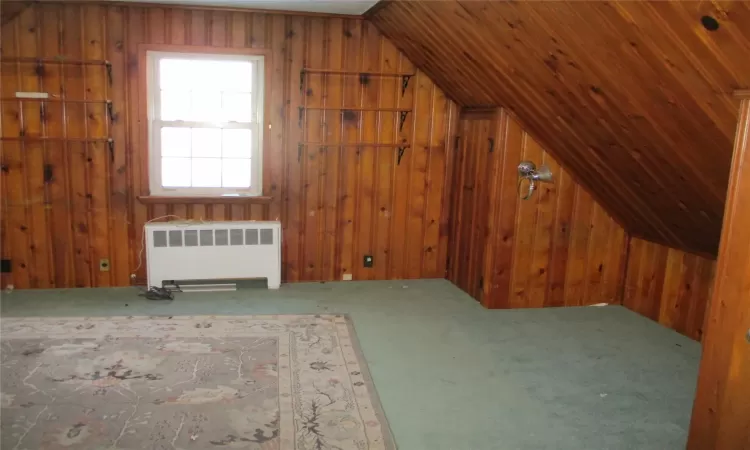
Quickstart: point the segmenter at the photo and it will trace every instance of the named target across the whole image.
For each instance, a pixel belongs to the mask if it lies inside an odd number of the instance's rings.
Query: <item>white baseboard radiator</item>
[[[145,227],[148,286],[162,287],[165,283],[176,284],[182,280],[233,280],[263,278],[267,279],[269,289],[276,289],[280,288],[281,272],[281,229],[280,222],[274,221],[190,222],[170,222],[148,223]]]

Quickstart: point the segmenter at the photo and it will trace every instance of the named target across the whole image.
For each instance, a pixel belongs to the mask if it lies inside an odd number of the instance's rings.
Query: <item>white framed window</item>
[[[264,69],[264,57],[256,55],[213,54],[147,51],[150,184],[151,195],[204,195],[209,196],[232,195],[262,195],[262,156]]]

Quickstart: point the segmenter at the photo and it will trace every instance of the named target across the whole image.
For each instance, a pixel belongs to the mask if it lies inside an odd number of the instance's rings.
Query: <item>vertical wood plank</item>
[[[324,177],[321,183],[323,208],[323,235],[321,245],[321,272],[323,279],[334,280],[341,280],[340,269],[337,265],[338,257],[337,249],[338,223],[338,210],[339,182],[341,175],[340,157],[341,153],[340,149],[334,146],[341,142],[342,111],[332,109],[324,112],[323,126],[321,138],[325,142],[333,144],[324,152]],[[333,19],[327,22],[326,36],[327,44],[327,67],[340,70],[342,66],[343,24],[342,19]],[[328,108],[341,108],[343,100],[340,75],[330,75],[323,78],[322,89],[322,106]]]
[[[47,180],[50,232],[51,237],[50,250],[53,256],[54,287],[68,287],[73,285],[72,235],[70,227],[71,219],[68,201],[69,195],[68,189],[69,181],[68,173],[67,150],[64,142],[46,142],[46,163],[51,171],[51,177]],[[51,58],[62,53],[61,33],[62,29],[62,6],[39,7],[41,38],[41,57]],[[65,137],[65,103],[50,102],[46,105],[45,120],[46,135],[54,137]],[[65,98],[63,68],[59,65],[47,65],[44,71],[43,80],[44,90],[50,94]]]
[[[319,200],[321,178],[320,173],[321,160],[325,162],[326,147],[318,145],[310,145],[304,150],[303,167],[303,187],[302,198],[304,217],[303,227],[304,231],[303,255],[303,280],[320,280],[320,249],[319,244],[322,238],[320,223],[322,212],[322,205]],[[321,110],[323,89],[320,76],[312,76],[307,82],[304,104],[308,109],[304,114],[305,141],[319,143],[324,142],[323,123],[323,114]],[[324,34],[323,21],[316,18],[310,18],[308,24],[306,39],[306,61],[324,63]]]
[[[25,174],[25,194],[28,198],[26,213],[27,234],[29,239],[29,269],[31,288],[50,288],[53,284],[53,277],[51,267],[50,243],[48,237],[47,207],[49,200],[44,175],[47,151],[45,143],[37,142],[25,142],[21,147],[22,152],[21,156]],[[38,54],[40,26],[37,8],[26,8],[17,19],[20,23],[18,33],[19,54],[24,57],[32,57]],[[46,104],[25,101],[22,105],[22,116],[23,128],[27,136],[43,136],[46,132]],[[43,90],[43,74],[38,74],[32,64],[22,64],[20,82],[22,91],[37,92]]]
[[[423,220],[423,239],[421,276],[425,278],[443,278],[445,274],[445,259],[440,258],[441,225],[442,219],[441,214],[443,209],[449,207],[444,202],[444,192],[446,188],[444,176],[447,170],[445,129],[449,120],[447,112],[449,107],[449,102],[441,91],[432,84],[431,95],[431,112],[432,124],[426,136],[426,146],[430,149],[425,182],[426,202]]]
[[[69,155],[70,179],[70,202],[73,219],[71,225],[73,233],[74,252],[75,286],[80,287],[92,286],[94,282],[91,260],[91,245],[89,231],[91,227],[89,212],[90,207],[88,193],[89,151],[87,143],[76,143],[68,142],[66,151]],[[83,59],[83,45],[84,39],[82,18],[83,12],[79,4],[64,10],[64,54],[73,59]],[[67,104],[66,109],[66,137],[86,138],[88,121],[85,106],[81,104]],[[86,98],[85,72],[84,67],[69,65],[65,67],[65,93],[68,98],[79,99]]]
[[[538,219],[537,211],[540,201],[539,191],[529,199],[518,203],[518,210],[516,218],[515,245],[519,251],[514,252],[513,267],[513,273],[511,307],[523,307],[532,301],[530,296],[531,280],[539,274],[533,269],[533,253],[535,232]],[[522,148],[522,160],[540,161],[542,156],[541,150],[531,139],[528,135],[524,133]],[[582,235],[583,240],[586,237]]]
[[[286,123],[284,119],[286,114],[290,114],[285,101],[285,92],[291,82],[286,70],[288,60],[283,57],[286,47],[285,26],[286,20],[284,16],[272,16],[267,19],[271,22],[268,30],[271,40],[272,58],[268,63],[272,64],[273,75],[270,85],[271,117],[267,119],[270,130],[268,134],[270,141],[266,147],[267,151],[264,155],[264,191],[274,198],[269,206],[269,220],[283,220],[282,196],[286,182],[284,168],[287,162],[285,148]]]
[[[148,208],[137,200],[138,196],[148,194],[148,146],[147,137],[142,134],[142,125],[139,118],[141,114],[141,102],[146,101],[145,95],[147,91],[146,80],[140,80],[142,69],[139,65],[138,45],[146,42],[146,20],[144,8],[126,8],[126,27],[125,31],[127,54],[127,68],[125,80],[127,93],[126,138],[126,163],[130,169],[130,180],[129,184],[132,194],[129,199],[131,211],[131,225],[129,231],[131,246],[131,264],[135,271],[136,281],[145,281],[145,249],[143,249],[143,228],[148,218]]]
[[[555,211],[554,229],[551,242],[547,294],[545,306],[557,307],[566,305],[565,291],[566,267],[568,262],[569,246],[573,213],[576,185],[567,173],[558,166],[558,170],[553,172],[555,176],[555,185],[557,200]]]
[[[362,111],[359,115],[360,142],[365,144],[359,148],[359,162],[356,227],[355,232],[357,236],[355,251],[355,261],[358,269],[357,274],[357,279],[366,280],[375,278],[374,265],[385,265],[386,260],[374,259],[374,234],[373,223],[375,219],[375,206],[376,160],[378,151],[392,152],[392,149],[374,148],[366,144],[378,142],[377,130],[380,113],[373,111]],[[365,22],[362,27],[361,52],[361,63],[360,70],[364,72],[379,70],[380,60],[380,41],[378,32],[373,25]],[[358,104],[359,108],[368,109],[378,108],[380,91],[377,79],[369,77],[359,80],[360,93]],[[372,268],[366,268],[363,263],[365,255],[373,256],[374,263]]]
[[[531,265],[529,269],[529,275],[530,281],[527,287],[528,299],[525,305],[533,307],[543,307],[549,281],[550,246],[555,215],[556,192],[554,184],[539,183],[535,193],[537,200],[532,251]],[[528,145],[536,148],[536,152],[530,152],[531,155],[535,154],[540,156],[530,156],[532,161],[539,161],[539,164],[546,165],[556,174],[560,174],[560,167],[543,150],[535,140],[531,139]]]
[[[417,72],[416,76],[410,82],[414,87],[412,112],[407,117],[407,124],[411,126],[411,135],[408,139],[412,147],[406,151],[409,153],[410,172],[408,192],[408,206],[406,228],[407,234],[405,268],[404,278],[419,278],[423,271],[425,224],[425,213],[427,202],[427,176],[429,160],[431,151],[430,142],[430,122],[429,117],[433,116],[434,101],[432,81],[421,72]],[[413,65],[409,64],[401,67],[408,72],[415,71]]]
[[[168,41],[171,44],[184,44],[186,40],[186,10],[177,8],[173,8],[169,10],[168,28],[169,32]]]
[[[100,260],[111,260],[109,225],[110,217],[109,203],[110,173],[111,165],[109,150],[104,142],[93,142],[88,145],[87,163],[89,168],[88,173],[87,194],[91,220],[88,229],[91,248],[92,270],[95,286],[106,287],[111,285],[111,267],[105,271],[100,270]],[[105,44],[102,24],[105,16],[103,7],[96,5],[88,5],[83,8],[83,18],[84,23],[83,38],[85,43],[83,53],[84,58],[90,60],[104,60]],[[109,124],[105,105],[100,103],[87,104],[86,113],[86,130],[88,138],[108,138]],[[106,73],[102,66],[87,66],[84,73],[85,95],[86,100],[99,101],[107,99]]]
[[[746,447],[750,437],[750,357],[748,345],[750,284],[747,277],[750,272],[750,215],[746,206],[750,200],[750,166],[747,159],[750,152],[750,97],[741,98],[739,111],[721,241],[716,268],[716,280],[713,290],[704,340],[696,396],[693,408],[687,448],[693,450],[708,448],[726,450]]]
[[[339,150],[340,169],[342,174],[340,178],[339,197],[339,216],[338,237],[339,243],[337,252],[339,260],[339,274],[357,274],[362,261],[357,261],[353,252],[354,242],[354,224],[356,209],[358,157],[359,149],[355,146],[341,146]],[[359,22],[352,20],[343,20],[343,31],[344,41],[342,69],[352,71],[358,70],[359,66],[361,31]],[[359,87],[358,76],[346,75],[342,77],[342,107],[351,107],[358,104]],[[356,114],[346,114],[342,113],[341,142],[345,144],[357,144],[359,137],[357,126],[358,122]]]
[[[115,143],[113,159],[110,163],[110,211],[111,233],[110,237],[112,284],[116,286],[125,286],[130,284],[130,273],[131,269],[130,250],[133,245],[129,240],[130,202],[130,189],[129,182],[131,169],[128,163],[127,130],[126,118],[127,92],[126,94],[127,59],[125,43],[126,37],[125,25],[126,15],[124,7],[107,7],[106,12],[106,54],[112,65],[112,86],[107,90],[116,115],[110,126],[110,134]]]
[[[496,255],[492,278],[492,290],[489,298],[485,299],[485,304],[489,307],[506,308],[511,305],[511,290],[513,275],[513,265],[514,255],[516,251],[515,238],[516,211],[518,206],[517,177],[516,167],[522,157],[523,141],[523,133],[520,127],[515,126],[507,112],[503,111],[500,116],[498,150],[502,151],[501,180],[497,194],[497,200],[499,204],[497,226],[498,230],[493,248]]]
[[[298,107],[302,105],[301,87],[290,82],[286,89],[289,97],[286,120],[286,127],[288,131],[286,143],[286,181],[286,191],[284,195],[286,206],[286,217],[284,233],[285,241],[286,281],[291,282],[302,280],[302,256],[300,247],[303,237],[301,233],[302,212],[301,207],[301,161],[305,154],[305,148],[297,147],[303,140],[297,115]],[[292,80],[299,79],[301,70],[305,67],[304,48],[305,19],[294,17],[288,22],[286,32],[286,62],[288,69],[288,78]]]
[[[451,256],[450,238],[452,231],[451,213],[454,206],[454,194],[455,190],[453,187],[455,179],[456,144],[458,137],[458,107],[453,101],[449,101],[444,112],[445,118],[442,133],[444,140],[445,167],[442,176],[442,189],[443,193],[438,226],[439,230],[439,240],[437,254],[438,263],[443,264],[443,269],[440,274],[449,279],[452,267],[448,260],[455,261],[455,255]]]
[[[392,226],[395,194],[393,182],[393,169],[396,163],[394,149],[382,148],[375,151],[375,162],[376,166],[374,176],[375,204],[376,210],[373,229],[374,274],[376,279],[388,279],[390,273]],[[378,107],[384,109],[397,107],[399,93],[398,79],[394,77],[380,77],[369,82],[377,84],[380,93],[378,97]],[[380,37],[380,59],[379,70],[385,73],[393,73],[398,71],[399,51],[388,41]],[[377,129],[378,142],[386,144],[396,143],[398,139],[394,115],[386,113],[381,113],[378,118]]]

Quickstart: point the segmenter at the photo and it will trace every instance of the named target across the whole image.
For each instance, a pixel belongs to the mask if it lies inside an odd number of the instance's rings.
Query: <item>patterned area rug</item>
[[[4,449],[224,449],[301,450],[396,449],[348,317],[337,315],[281,315],[277,316],[189,317],[34,318],[2,319],[0,400],[2,405],[0,447]]]

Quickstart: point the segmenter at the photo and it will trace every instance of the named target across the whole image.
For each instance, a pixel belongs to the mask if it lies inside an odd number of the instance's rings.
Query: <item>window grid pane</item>
[[[245,189],[250,188],[253,181],[252,159],[257,143],[254,139],[260,116],[256,117],[257,108],[253,85],[258,62],[253,61],[217,60],[166,56],[157,60],[159,71],[156,93],[158,101],[155,113],[159,121],[174,123],[162,126],[159,132],[161,171],[161,185],[168,188],[212,188]],[[205,123],[204,127],[195,127],[199,123]],[[246,129],[242,124],[250,125]]]

